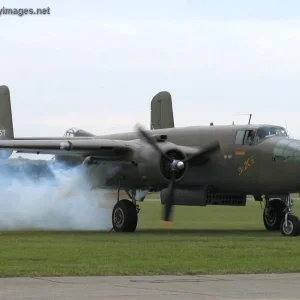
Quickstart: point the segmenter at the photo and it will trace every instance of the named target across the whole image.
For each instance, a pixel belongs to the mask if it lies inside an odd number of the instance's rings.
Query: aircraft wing
[[[66,155],[86,157],[86,156],[95,155],[100,158],[106,159],[111,159],[122,156],[129,153],[131,149],[125,141],[102,139],[87,139],[83,138],[69,139],[61,138],[63,139],[22,139],[0,140],[0,151],[5,151],[5,149],[19,153],[51,154],[56,155]]]

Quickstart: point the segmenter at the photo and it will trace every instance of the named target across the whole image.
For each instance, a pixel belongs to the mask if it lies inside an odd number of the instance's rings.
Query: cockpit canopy
[[[79,130],[80,129],[73,127],[75,128],[70,128],[64,133],[64,137],[72,137],[76,136],[76,134]]]
[[[288,135],[286,131],[283,127],[277,126],[273,126],[269,125],[271,126],[261,126],[256,128],[237,131],[236,136],[236,142],[234,143],[241,145],[255,145],[260,143],[264,140],[271,137],[276,136],[288,137]]]

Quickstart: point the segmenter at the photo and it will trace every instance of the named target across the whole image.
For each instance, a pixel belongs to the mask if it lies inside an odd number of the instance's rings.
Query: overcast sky
[[[239,1],[206,1],[162,0],[140,1],[136,0],[74,1],[2,1],[4,8],[39,8],[50,7],[50,16],[17,16],[1,15],[0,20],[0,55],[1,59],[0,84],[8,85],[11,91],[15,136],[62,136],[68,127],[79,127],[96,134],[132,131],[137,121],[149,128],[150,116],[150,101],[158,91],[167,90],[172,94],[175,119],[175,126],[205,125],[212,121],[216,124],[246,123],[248,116],[238,117],[233,114],[253,113],[252,123],[287,124],[289,132],[293,137],[300,138],[300,1]]]

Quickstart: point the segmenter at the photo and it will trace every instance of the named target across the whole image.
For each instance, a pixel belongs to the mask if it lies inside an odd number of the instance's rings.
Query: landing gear
[[[268,231],[279,231],[281,227],[280,227],[282,219],[284,218],[284,209],[286,208],[286,204],[280,199],[275,199],[271,201],[267,197],[266,202],[266,206],[263,213],[263,220],[265,227]]]
[[[290,195],[288,195],[286,202],[285,216],[281,223],[281,232],[283,236],[299,236],[300,232],[300,225],[299,220],[296,216],[292,215],[292,209],[293,203],[291,197],[290,199]]]
[[[280,230],[283,236],[298,236],[300,233],[300,223],[298,218],[292,214],[292,210],[293,202],[289,195],[286,196],[273,198],[269,197],[266,197],[266,203],[265,208],[263,214],[263,221],[266,229],[270,231],[278,231]]]
[[[113,209],[112,216],[112,222],[114,230],[114,231],[119,232],[134,232],[136,229],[138,220],[138,216],[136,206],[130,200],[124,199],[119,201],[118,201],[115,205]]]
[[[281,225],[281,232],[283,236],[298,236],[300,231],[299,224],[299,220],[296,216],[292,215],[288,215],[282,220]]]
[[[119,191],[118,194],[118,200],[113,209],[112,214],[112,222],[113,228],[115,232],[133,232],[136,230],[138,219],[138,213],[140,210],[138,205],[136,204],[135,191],[131,193],[130,192],[126,190],[126,192],[131,200],[125,199],[119,200]]]

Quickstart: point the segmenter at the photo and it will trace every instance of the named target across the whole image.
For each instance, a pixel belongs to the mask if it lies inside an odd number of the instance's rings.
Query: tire
[[[264,209],[263,216],[263,220],[265,228],[269,231],[279,231],[281,227],[281,222],[284,217],[284,215],[283,211],[273,207],[269,207],[271,208],[268,208],[269,211],[268,215],[266,209]]]
[[[112,224],[115,232],[133,232],[136,230],[138,219],[137,211],[135,206],[130,200],[124,199],[119,201],[118,201],[114,207],[112,213]]]
[[[285,222],[285,217],[281,222],[281,232],[283,236],[299,236],[300,232],[300,225],[299,220],[296,216],[292,215],[289,215],[288,218],[288,224],[287,228],[284,224]]]

